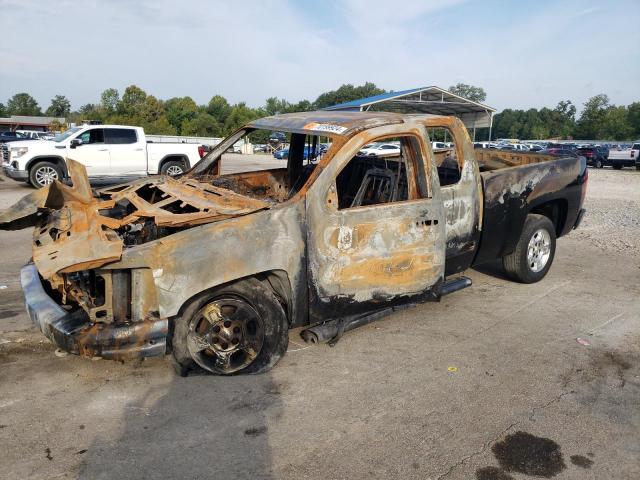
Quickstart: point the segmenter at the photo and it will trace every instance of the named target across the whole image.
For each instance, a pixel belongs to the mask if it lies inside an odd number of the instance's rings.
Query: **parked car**
[[[562,156],[578,156],[577,146],[570,144],[549,144],[545,149],[540,152],[551,155]]]
[[[609,165],[608,158],[608,150],[602,147],[590,146],[584,146],[577,149],[578,154],[584,156],[587,161],[587,165],[597,168],[602,168],[606,165]]]
[[[494,142],[474,142],[474,148],[478,149],[496,149],[498,148],[498,144]]]
[[[471,280],[459,274],[469,267],[499,259],[510,278],[526,284],[544,279],[554,260],[556,239],[579,227],[588,176],[585,159],[541,157],[538,162],[517,164],[507,152],[480,150],[472,153],[464,123],[456,117],[404,115],[381,112],[337,112],[316,111],[256,119],[224,141],[183,177],[144,179],[92,192],[84,166],[70,160],[71,187],[57,182],[24,198],[0,215],[0,228],[12,229],[35,225],[32,262],[20,271],[28,313],[37,327],[61,349],[82,356],[114,359],[135,358],[172,353],[177,371],[183,376],[194,370],[223,375],[264,372],[272,368],[287,351],[289,329],[299,327],[306,342],[336,342],[344,333],[410,304],[433,301],[471,285]],[[286,168],[220,176],[220,163],[229,145],[256,130],[268,131],[277,128],[291,133],[291,151]],[[459,179],[443,189],[428,138],[418,132],[447,128],[459,147]],[[342,147],[330,150],[317,165],[304,163],[303,146],[308,135],[330,137]],[[364,146],[391,136],[400,139],[404,155],[389,159],[357,155]],[[481,174],[477,157],[491,158]]]
[[[204,148],[198,144],[176,143],[148,143],[141,127],[114,125],[90,125],[72,128],[57,136],[52,141],[28,140],[10,142],[10,148],[6,143],[2,148],[2,164],[5,175],[16,180],[27,182],[38,189],[50,184],[55,180],[62,180],[69,177],[68,169],[65,158],[69,158],[77,161],[85,166],[89,177],[96,179],[123,179],[154,174],[180,175],[198,162],[204,155]]]
[[[307,146],[304,147],[303,158],[305,160],[309,159],[310,155],[312,160],[322,153],[319,144],[316,148],[315,153],[313,149],[314,148]],[[285,148],[274,152],[273,156],[277,159],[287,159],[289,155],[289,148]]]
[[[40,140],[48,140],[52,139],[55,135],[54,133],[48,132],[29,130],[15,130],[19,133],[23,135],[25,139]]]
[[[395,144],[387,143],[382,143],[378,144],[373,144],[365,145],[359,152],[360,155],[369,156],[375,156],[379,157],[386,156],[396,156],[400,154],[400,146]]]
[[[4,132],[0,132],[0,144],[5,144],[3,143],[18,141],[26,140],[29,138],[24,135],[18,132],[10,131],[2,131]]]
[[[269,137],[269,143],[273,145],[276,145],[282,143],[286,143],[287,141],[286,135],[282,132],[272,132]]]
[[[630,147],[625,149],[623,145],[616,148],[610,148],[607,163],[615,169],[621,169],[624,167],[636,167],[636,169],[640,170],[640,162],[639,158],[640,152],[640,142],[637,142],[628,146]]]

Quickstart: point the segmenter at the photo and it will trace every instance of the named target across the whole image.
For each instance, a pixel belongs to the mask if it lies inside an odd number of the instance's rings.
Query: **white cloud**
[[[69,96],[75,108],[84,103],[98,101],[101,90],[111,87],[122,89],[133,82],[159,98],[188,95],[203,104],[215,93],[256,106],[272,95],[295,101],[304,98],[313,100],[320,93],[346,83],[372,81],[385,88],[395,90],[433,84],[446,87],[459,81],[483,86],[489,93],[487,103],[501,108],[552,105],[567,97],[579,104],[591,95],[606,91],[617,104],[638,100],[637,78],[640,73],[640,43],[631,41],[628,26],[640,24],[640,6],[635,2],[611,2],[601,10],[598,3],[586,0],[516,7],[512,4],[450,0],[420,1],[345,0],[339,3],[311,4],[282,0],[231,2],[148,0],[59,0],[51,3],[32,0],[0,0],[0,30],[4,38],[0,48],[0,102],[19,91],[30,91],[45,108],[55,93]]]

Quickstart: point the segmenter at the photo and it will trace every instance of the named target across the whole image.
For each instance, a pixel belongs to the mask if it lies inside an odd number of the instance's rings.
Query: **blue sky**
[[[640,1],[484,1],[438,0],[428,1],[350,0],[331,2],[272,0],[259,1],[151,0],[0,0],[0,33],[0,102],[21,91],[32,93],[44,109],[55,94],[67,95],[74,109],[87,102],[98,102],[101,91],[112,86],[121,90],[133,83],[160,98],[189,95],[201,104],[216,94],[257,107],[272,95],[290,100],[315,99],[317,95],[345,83],[373,82],[386,89],[398,90],[434,84],[445,88],[460,81],[483,87],[488,92],[486,103],[499,109],[553,106],[560,100],[571,99],[579,108],[589,96],[606,92],[614,104],[626,104],[640,100]]]

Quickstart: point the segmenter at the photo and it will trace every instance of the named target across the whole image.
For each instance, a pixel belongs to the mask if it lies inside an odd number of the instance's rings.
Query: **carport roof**
[[[496,110],[489,106],[466,99],[436,86],[429,86],[388,93],[364,98],[328,107],[324,110],[337,111],[367,111],[371,109],[409,114],[415,113],[458,116],[469,127],[489,127],[491,123],[491,116]]]

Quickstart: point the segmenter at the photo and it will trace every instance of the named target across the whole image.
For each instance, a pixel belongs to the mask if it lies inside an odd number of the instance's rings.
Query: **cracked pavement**
[[[30,254],[30,232],[1,232],[4,256],[0,267],[0,325],[0,451],[4,452],[0,478],[187,478],[353,479],[358,478],[474,479],[481,468],[495,473],[493,478],[536,479],[514,470],[497,477],[501,465],[492,450],[496,443],[519,431],[557,443],[564,467],[553,479],[640,479],[640,244],[620,251],[620,243],[592,242],[601,227],[601,215],[586,216],[583,234],[559,239],[555,262],[547,278],[535,285],[520,285],[505,280],[494,265],[469,273],[474,286],[444,298],[440,303],[417,306],[348,333],[334,346],[306,346],[293,331],[288,354],[273,371],[265,375],[224,378],[202,376],[178,378],[166,358],[123,364],[55,355],[53,347],[30,326],[24,310],[16,274]],[[624,208],[631,202],[640,213],[640,172],[591,170],[586,209],[602,212]],[[0,209],[31,190],[8,180],[0,183]],[[618,174],[623,177],[628,190],[617,190]],[[615,224],[607,223],[608,235],[615,235]],[[572,457],[590,459],[576,464]]]

